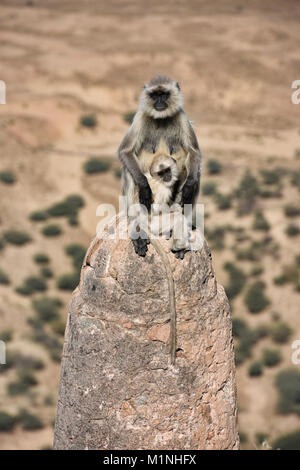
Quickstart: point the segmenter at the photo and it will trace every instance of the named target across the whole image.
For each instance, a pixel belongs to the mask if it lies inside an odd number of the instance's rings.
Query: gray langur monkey
[[[152,201],[152,193],[150,185],[145,175],[149,172],[156,153],[166,153],[176,160],[178,171],[178,178],[173,188],[172,201],[179,203],[182,207],[186,204],[191,204],[194,209],[199,191],[200,183],[201,155],[196,136],[191,124],[183,109],[181,90],[177,82],[164,76],[157,76],[144,86],[136,115],[119,148],[118,155],[123,165],[122,178],[122,192],[126,200],[128,214],[130,214],[130,208],[135,202],[135,192],[138,192],[139,203],[144,206],[150,212]],[[145,256],[148,249],[149,237],[142,229],[138,238],[132,239],[136,253],[141,256]],[[174,237],[172,249],[178,258],[183,259],[186,249]]]

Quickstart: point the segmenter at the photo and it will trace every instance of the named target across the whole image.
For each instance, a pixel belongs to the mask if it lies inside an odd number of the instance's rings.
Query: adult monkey
[[[194,209],[199,191],[200,183],[201,155],[196,136],[189,120],[182,107],[182,94],[178,82],[164,76],[156,76],[144,88],[141,94],[138,110],[129,129],[124,138],[118,150],[119,157],[123,164],[122,181],[122,192],[126,199],[128,215],[130,219],[130,207],[135,203],[134,199],[135,185],[138,189],[139,202],[150,211],[152,200],[152,193],[147,179],[145,175],[151,166],[153,159],[157,153],[167,153],[176,159],[179,173],[179,177],[172,198],[174,202],[179,202],[182,207],[186,204],[191,204]],[[138,238],[132,238],[136,253],[141,256],[145,256],[148,249],[149,239],[146,233],[141,230]],[[175,252],[177,258],[183,259],[185,253],[189,248],[189,241],[187,236],[185,249],[176,245],[176,239],[173,239],[172,251]]]

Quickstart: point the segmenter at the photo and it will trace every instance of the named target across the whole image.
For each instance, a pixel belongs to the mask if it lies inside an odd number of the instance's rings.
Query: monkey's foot
[[[148,245],[150,242],[150,241],[146,233],[142,231],[141,230],[141,235],[140,237],[136,239],[132,239],[132,241],[136,254],[138,254],[140,256],[145,257],[148,250]]]
[[[177,259],[184,259],[184,257],[185,253],[191,250],[191,245],[190,247],[189,239],[190,237],[188,236],[186,240],[186,238],[180,239],[173,239],[172,248],[171,250],[175,255]]]
[[[189,249],[184,249],[175,251],[173,248],[172,251],[175,255],[175,257],[178,259],[182,259],[183,261],[185,254],[189,251],[191,250]]]

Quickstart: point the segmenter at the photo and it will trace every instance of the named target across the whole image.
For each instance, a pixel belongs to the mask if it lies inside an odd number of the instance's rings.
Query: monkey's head
[[[176,160],[172,157],[163,154],[159,154],[154,158],[150,168],[150,172],[151,176],[157,180],[162,182],[165,186],[170,187],[174,185],[178,178],[178,168]]]
[[[144,89],[141,95],[140,106],[143,112],[155,119],[170,117],[176,114],[182,107],[182,94],[178,82],[164,76],[157,76],[144,86]]]

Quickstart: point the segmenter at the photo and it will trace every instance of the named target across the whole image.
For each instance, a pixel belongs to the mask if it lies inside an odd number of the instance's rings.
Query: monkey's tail
[[[153,246],[162,260],[165,267],[168,283],[169,294],[170,316],[170,348],[171,364],[175,365],[176,353],[176,318],[175,290],[175,286],[170,262],[167,254],[158,240],[154,238],[150,237],[150,241]]]

